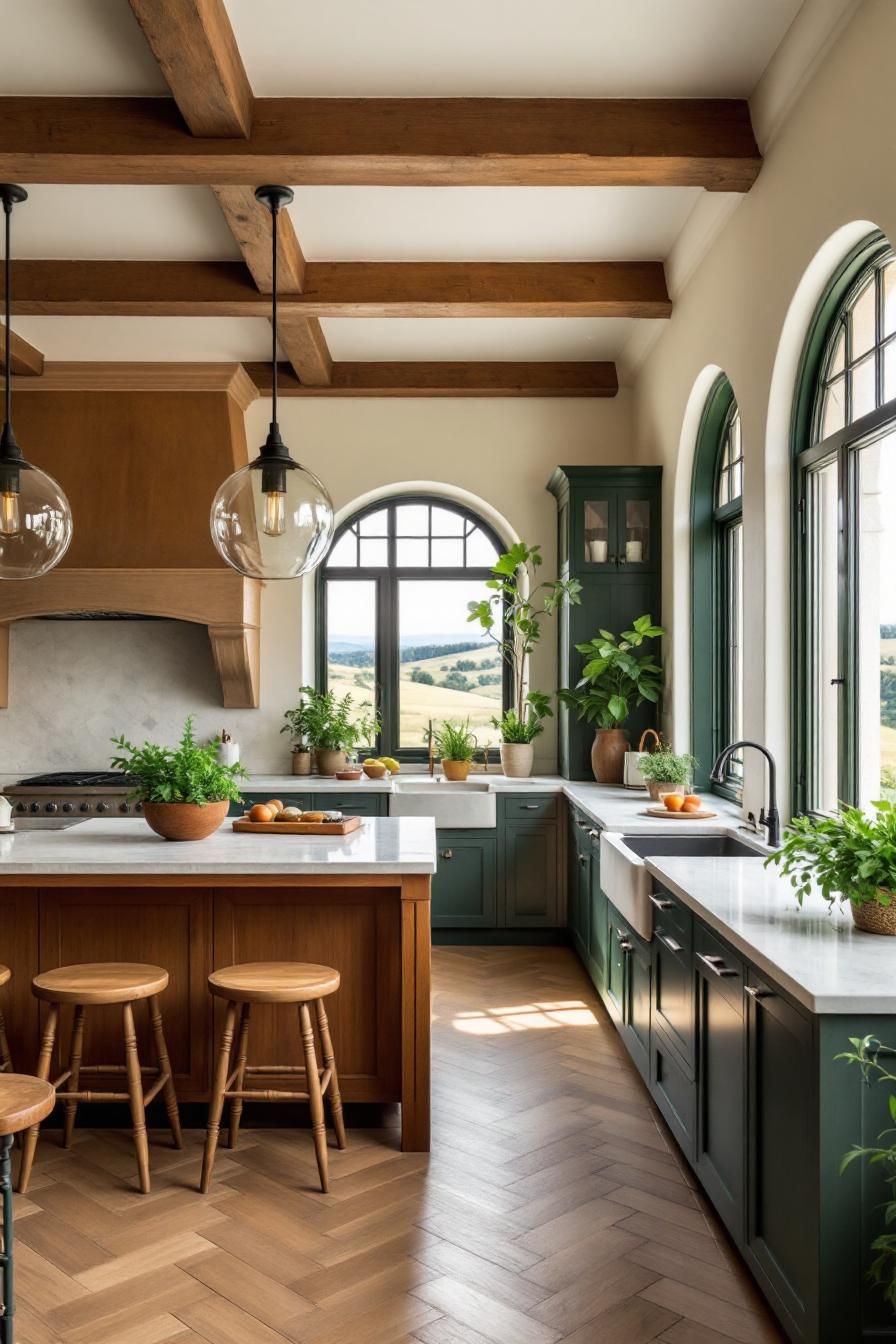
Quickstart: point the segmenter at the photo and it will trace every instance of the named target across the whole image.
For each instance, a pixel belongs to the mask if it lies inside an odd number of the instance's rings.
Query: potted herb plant
[[[119,753],[111,759],[111,766],[132,776],[138,781],[132,796],[142,803],[144,817],[152,830],[167,840],[199,840],[208,836],[219,827],[227,815],[230,803],[242,799],[235,779],[248,774],[240,764],[224,765],[218,759],[217,740],[202,746],[195,741],[192,714],[186,720],[179,744],[175,749],[146,742],[139,748],[122,737],[112,740]]]
[[[552,614],[565,602],[580,603],[581,583],[575,579],[537,582],[537,571],[543,562],[539,546],[518,542],[500,557],[492,569],[493,577],[485,585],[493,591],[492,596],[468,604],[468,621],[477,622],[496,645],[511,674],[512,688],[511,706],[501,719],[492,720],[501,732],[500,756],[505,775],[524,778],[531,774],[534,757],[533,741],[543,730],[545,717],[551,713],[549,696],[541,692],[527,690],[529,657],[541,638],[541,616]]]
[[[697,763],[691,754],[678,754],[667,748],[661,747],[657,750],[640,757],[639,770],[647,786],[650,797],[655,800],[659,800],[662,794],[676,789],[687,792],[690,786]]]
[[[380,723],[377,714],[360,706],[356,707],[351,692],[338,698],[333,691],[320,692],[308,685],[299,689],[304,699],[302,725],[307,744],[314,750],[317,774],[331,776],[345,769],[348,755],[355,752],[359,746],[374,742],[380,730]]]
[[[298,776],[307,776],[311,774],[312,752],[307,743],[307,704],[304,687],[299,691],[300,699],[298,704],[284,713],[285,723],[281,729],[281,733],[289,733],[292,738],[292,774]]]
[[[650,615],[642,615],[635,620],[631,629],[618,636],[603,628],[593,640],[575,646],[585,659],[581,678],[574,689],[564,689],[559,692],[560,700],[576,712],[582,720],[597,727],[591,755],[593,772],[598,782],[608,784],[623,783],[624,757],[630,746],[624,726],[634,708],[645,702],[657,703],[662,685],[662,668],[651,649],[637,654],[646,641],[656,640],[665,634],[664,628],[654,625]]]
[[[842,805],[836,815],[819,817],[800,816],[790,821],[781,847],[765,861],[779,866],[783,875],[789,876],[800,906],[816,887],[831,907],[837,901],[848,901],[853,919],[857,927],[865,932],[896,935],[896,803],[877,800],[870,815],[859,808]]]
[[[445,720],[433,732],[434,747],[441,759],[442,770],[447,780],[457,782],[463,781],[468,777],[478,744],[467,720],[460,722]]]

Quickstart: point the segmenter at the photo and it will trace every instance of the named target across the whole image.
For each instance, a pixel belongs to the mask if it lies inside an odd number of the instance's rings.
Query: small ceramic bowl
[[[349,782],[350,781],[356,781],[360,779],[362,773],[360,769],[348,769],[336,772],[335,777],[337,780]]]
[[[364,764],[363,771],[370,779],[381,779],[387,774],[387,766],[378,764]]]

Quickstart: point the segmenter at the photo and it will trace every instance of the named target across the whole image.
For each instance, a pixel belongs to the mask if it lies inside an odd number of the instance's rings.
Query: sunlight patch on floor
[[[514,1032],[574,1026],[597,1026],[597,1021],[592,1010],[579,999],[555,1003],[535,1003],[504,1007],[464,1011],[455,1014],[452,1023],[455,1030],[464,1034],[480,1036],[495,1036]]]

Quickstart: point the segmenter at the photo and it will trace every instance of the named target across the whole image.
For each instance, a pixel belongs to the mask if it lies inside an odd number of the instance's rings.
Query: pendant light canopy
[[[272,418],[267,439],[255,459],[226,479],[217,492],[211,509],[211,531],[214,544],[222,557],[232,568],[249,577],[263,579],[292,579],[311,571],[324,559],[333,537],[334,513],[331,498],[321,481],[292,458],[281,437],[277,417],[277,221],[280,208],[294,199],[292,189],[280,186],[261,186],[255,192],[256,199],[272,212]]]
[[[27,200],[27,191],[15,184],[0,184],[0,196],[5,216],[5,417],[0,440],[0,580],[19,580],[40,577],[53,568],[65,554],[72,537],[72,518],[68,500],[56,481],[26,460],[14,436],[11,419],[11,216],[14,205]]]

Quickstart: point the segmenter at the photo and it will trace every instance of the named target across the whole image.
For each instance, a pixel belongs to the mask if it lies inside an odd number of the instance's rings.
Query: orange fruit
[[[682,813],[699,813],[702,809],[700,802],[697,800],[688,800],[686,797],[680,809]]]
[[[690,804],[698,809],[702,807],[701,800],[696,794],[687,794],[684,797],[682,810],[686,810]]]
[[[666,809],[672,812],[678,812],[682,810],[684,802],[684,797],[680,794],[670,793],[663,796],[663,802]]]
[[[283,802],[277,798],[268,800],[264,805],[271,811],[273,816],[275,816],[283,810],[284,806]]]
[[[260,803],[252,806],[249,813],[249,820],[256,823],[263,822],[269,822],[273,819],[274,814],[269,806]]]

